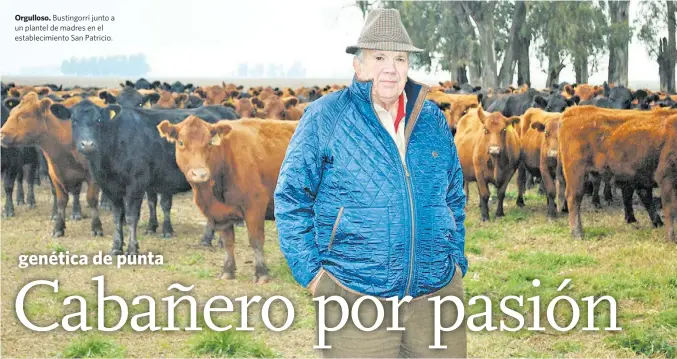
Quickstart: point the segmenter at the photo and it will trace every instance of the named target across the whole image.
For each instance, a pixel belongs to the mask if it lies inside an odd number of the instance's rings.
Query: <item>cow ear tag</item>
[[[220,145],[221,139],[220,133],[219,135],[218,133],[212,137],[209,142],[210,145],[212,146],[216,146]]]

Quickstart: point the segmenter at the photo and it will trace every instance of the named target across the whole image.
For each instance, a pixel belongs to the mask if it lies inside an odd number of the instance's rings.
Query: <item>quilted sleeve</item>
[[[452,211],[456,221],[456,230],[453,239],[453,250],[452,255],[460,267],[464,277],[468,268],[468,261],[465,255],[465,226],[464,224],[466,215],[465,210],[466,196],[463,190],[463,174],[459,159],[457,150],[452,133],[442,112],[436,109],[436,111],[449,140],[451,148],[451,155],[449,159],[448,174],[448,180],[449,186],[447,189],[446,200],[447,204]]]
[[[276,224],[281,251],[286,259],[295,280],[304,287],[308,287],[312,280],[319,272],[321,268],[319,253],[315,239],[314,216],[314,202],[320,182],[322,165],[318,137],[320,115],[311,109],[304,113],[287,149],[280,171],[274,195],[274,207]]]

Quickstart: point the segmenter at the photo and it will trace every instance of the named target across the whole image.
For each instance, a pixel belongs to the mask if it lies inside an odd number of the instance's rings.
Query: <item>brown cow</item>
[[[458,149],[461,166],[463,170],[466,195],[468,195],[469,182],[477,182],[480,196],[481,220],[485,221],[489,220],[488,203],[490,193],[488,183],[496,185],[498,201],[496,217],[504,217],[503,203],[507,186],[519,165],[520,153],[519,137],[515,128],[521,118],[517,116],[506,118],[499,112],[489,113],[479,108],[470,110],[468,114],[462,117],[457,126],[457,135],[453,138]]]
[[[476,108],[481,104],[482,95],[468,94],[469,95],[461,94],[448,94],[439,91],[437,92],[429,92],[427,98],[438,104],[438,105],[444,114],[453,133],[455,133],[458,121],[465,115],[467,114],[470,109]]]
[[[157,126],[161,135],[171,142],[176,143],[176,162],[193,189],[195,203],[221,237],[226,247],[222,279],[233,279],[235,268],[233,223],[241,218],[245,220],[251,246],[254,251],[256,264],[255,279],[257,283],[268,282],[268,271],[264,258],[264,219],[273,219],[273,196],[280,168],[290,140],[299,122],[270,120],[248,119],[221,121],[215,124],[210,124],[195,116],[190,116],[179,124],[173,125],[167,121],[163,121]]]
[[[673,110],[657,108],[650,111],[605,109],[592,106],[577,106],[566,109],[562,115],[559,136],[560,143],[567,143],[560,151],[563,172],[567,186],[566,191],[569,213],[569,223],[572,236],[577,239],[582,239],[583,233],[580,212],[580,206],[583,195],[584,180],[590,172],[605,176],[614,176],[617,185],[621,186],[625,208],[626,221],[634,222],[631,203],[633,192],[635,188],[655,227],[662,225],[662,221],[656,212],[650,190],[656,185],[651,178],[653,172],[641,166],[631,167],[638,164],[650,165],[651,159],[643,155],[655,152],[654,148],[644,149],[639,147],[646,146],[651,147],[654,139],[650,138],[635,139],[637,142],[622,142],[625,133],[616,131],[629,121],[638,121],[637,126],[641,127],[643,122],[647,126],[677,112]],[[624,168],[626,164],[631,168]]]
[[[575,95],[579,95],[580,101],[587,101],[594,98],[595,96],[603,94],[603,87],[597,86],[594,87],[590,85],[586,84],[578,84],[575,89]]]
[[[77,220],[81,218],[79,196],[83,181],[88,183],[87,202],[91,212],[91,226],[92,234],[96,236],[104,236],[98,210],[98,199],[99,187],[91,177],[86,159],[78,153],[73,143],[71,125],[70,121],[63,121],[55,117],[50,108],[54,102],[48,98],[39,99],[35,93],[28,93],[21,101],[18,106],[14,108],[5,124],[0,130],[0,141],[3,147],[38,145],[45,156],[48,166],[48,172],[54,187],[56,198],[53,210],[56,214],[53,236],[60,237],[64,235],[65,229],[65,211],[69,199],[68,194],[72,193],[74,198],[72,219]]]
[[[520,207],[524,207],[524,193],[526,188],[527,174],[536,177],[542,177],[541,172],[541,150],[545,137],[544,133],[530,126],[534,122],[540,122],[544,124],[553,119],[561,117],[561,113],[546,112],[539,108],[529,108],[522,117],[518,132],[522,154],[517,174],[518,194],[516,204]]]
[[[184,102],[188,100],[188,95],[184,93],[174,93],[160,89],[159,93],[160,97],[158,101],[151,107],[154,108],[162,108],[169,109],[184,108]]]
[[[552,218],[556,217],[556,195],[560,205],[561,212],[568,212],[565,195],[564,197],[565,185],[564,178],[562,173],[561,164],[559,153],[559,144],[558,137],[561,120],[561,113],[557,113],[556,116],[549,118],[537,119],[532,122],[530,127],[540,132],[541,134],[539,166],[540,174],[546,193],[548,209],[547,215]]]
[[[303,110],[296,108],[298,101],[297,97],[282,98],[275,96],[271,96],[264,101],[263,118],[269,119],[298,121],[303,114]]]

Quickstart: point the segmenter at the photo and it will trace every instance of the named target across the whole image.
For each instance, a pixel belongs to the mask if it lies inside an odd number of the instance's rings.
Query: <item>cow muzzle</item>
[[[210,180],[210,173],[209,169],[205,168],[201,167],[203,168],[194,168],[188,171],[186,177],[187,180],[192,183],[204,183]]]
[[[555,149],[550,149],[547,154],[548,157],[551,158],[556,158],[558,154],[558,151]]]
[[[83,153],[90,153],[94,151],[94,141],[90,140],[83,140],[79,142],[80,151]]]
[[[498,146],[489,146],[488,149],[488,154],[493,155],[499,155],[500,153],[500,147]]]

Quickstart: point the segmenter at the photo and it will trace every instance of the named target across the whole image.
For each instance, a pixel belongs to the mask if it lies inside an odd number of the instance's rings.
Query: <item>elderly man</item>
[[[342,296],[350,306],[362,296],[368,295],[382,301],[386,314],[382,325],[373,331],[362,331],[350,320],[341,330],[326,333],[326,344],[332,347],[321,352],[324,357],[466,357],[466,325],[442,334],[442,343],[447,349],[433,349],[434,301],[427,300],[434,296],[455,296],[463,300],[462,280],[468,266],[464,251],[465,238],[463,177],[452,134],[443,114],[432,102],[425,100],[428,87],[408,78],[409,53],[423,51],[413,46],[396,9],[376,9],[369,13],[357,44],[346,49],[347,53],[354,54],[355,77],[349,87],[316,100],[307,108],[291,141],[281,168],[275,193],[275,213],[281,249],[297,282],[310,290],[314,296]],[[368,327],[374,324],[377,316],[376,306],[367,302],[358,307],[361,325]],[[327,305],[324,320],[327,326],[336,325],[341,317],[341,306]],[[454,305],[443,305],[441,322],[449,326],[456,321],[458,314]],[[399,307],[398,323],[392,319],[392,297],[410,300]],[[405,330],[386,330],[397,325]]]

